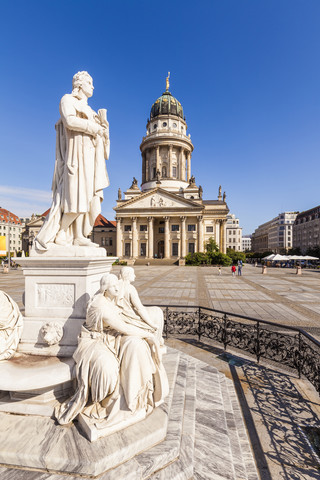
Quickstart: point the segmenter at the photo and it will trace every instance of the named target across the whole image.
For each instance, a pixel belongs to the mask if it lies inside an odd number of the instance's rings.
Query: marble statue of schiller
[[[94,87],[91,76],[86,72],[79,72],[73,76],[73,89],[71,94],[64,95],[60,102],[60,118],[56,125],[56,159],[52,186],[53,200],[50,211],[42,227],[35,240],[35,249],[44,251],[48,249],[48,244],[53,242],[59,245],[96,246],[87,237],[91,232],[95,221],[101,210],[101,203],[103,199],[103,189],[109,185],[109,181],[105,161],[109,156],[110,147],[109,134],[109,126],[106,116],[106,110],[102,109],[97,113],[87,104],[88,98],[92,96]]]

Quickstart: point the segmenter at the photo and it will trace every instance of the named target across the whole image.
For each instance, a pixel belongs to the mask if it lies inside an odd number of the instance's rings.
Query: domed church
[[[226,216],[229,211],[226,202],[226,195],[221,193],[221,187],[219,187],[217,200],[203,200],[203,188],[197,185],[191,167],[191,156],[194,148],[190,136],[187,132],[187,126],[182,105],[169,91],[169,74],[168,74],[165,91],[152,105],[147,125],[146,135],[142,140],[140,147],[142,159],[142,182],[140,188],[135,177],[129,189],[122,194],[119,188],[117,205],[114,209],[116,213],[117,227],[117,257],[131,260],[161,258],[182,262],[187,253],[204,252],[206,243],[211,236],[218,244],[221,252],[226,253],[226,236],[225,232]]]

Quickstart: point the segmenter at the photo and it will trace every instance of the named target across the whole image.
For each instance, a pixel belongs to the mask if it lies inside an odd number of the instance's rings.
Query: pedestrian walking
[[[231,268],[232,274],[233,278],[235,275],[236,270],[236,266],[234,265],[233,264]]]
[[[242,276],[242,265],[238,265],[238,276]]]
[[[221,275],[221,268],[219,265],[218,271],[218,275]]]

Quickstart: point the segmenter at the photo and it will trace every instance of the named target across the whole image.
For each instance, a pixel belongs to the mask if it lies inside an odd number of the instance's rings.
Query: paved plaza
[[[222,268],[222,274],[218,276],[218,268],[214,267],[141,266],[135,266],[136,279],[135,285],[143,302],[148,304],[165,305],[197,305],[249,316],[256,318],[304,328],[308,332],[320,338],[320,270],[304,270],[301,276],[296,275],[294,269],[285,269],[269,268],[267,275],[261,275],[261,268],[250,265],[244,265],[242,276],[232,277],[231,271],[229,267]],[[24,289],[24,280],[21,270],[11,270],[9,274],[0,273],[0,288],[12,296],[23,310],[22,296]],[[118,274],[120,266],[113,266],[113,272]]]
[[[199,342],[193,339],[182,339],[178,340],[169,338],[167,344],[203,361],[217,368],[234,382],[250,439],[254,449],[255,460],[262,480],[315,480],[320,478],[319,464],[306,440],[301,427],[305,425],[319,426],[320,409],[319,398],[312,386],[304,379],[299,380],[295,375],[263,362],[260,366],[246,356],[224,351],[207,341]],[[242,277],[232,277],[229,267],[223,268],[220,277],[216,267],[139,266],[135,267],[136,279],[135,283],[143,303],[163,305],[199,305],[273,321],[288,325],[299,326],[320,339],[320,271],[304,270],[301,276],[295,275],[295,270],[269,268],[267,275],[261,275],[261,268],[245,264]],[[12,271],[8,275],[0,272],[0,288],[8,293],[16,300],[23,311],[22,296],[24,288],[24,280],[21,270]],[[118,274],[120,267],[115,266],[112,271]]]

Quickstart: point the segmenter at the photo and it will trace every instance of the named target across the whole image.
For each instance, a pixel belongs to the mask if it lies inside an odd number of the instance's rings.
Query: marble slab
[[[134,444],[136,435],[147,435],[152,440],[152,425],[145,425],[151,416],[135,425],[138,429],[128,428],[128,432],[119,432],[105,439],[100,439],[93,444],[87,441],[74,426],[62,427],[47,419],[39,423],[33,423],[35,429],[27,434],[36,436],[32,448],[26,448],[23,441],[23,430],[17,419],[9,424],[0,417],[0,464],[5,456],[2,451],[5,434],[10,437],[12,431],[19,440],[15,446],[17,453],[12,453],[13,444],[8,445],[6,458],[17,460],[27,452],[35,468],[42,463],[41,471],[0,467],[1,480],[64,480],[66,473],[69,480],[76,480],[80,474],[83,479],[89,480],[98,475],[99,480],[184,480],[197,479],[220,480],[259,480],[237,397],[232,381],[226,378],[214,368],[185,354],[180,354],[176,363],[175,380],[172,384],[173,363],[176,359],[175,350],[169,349],[164,361],[170,382],[170,395],[165,404],[155,410],[168,413],[167,433],[163,440],[136,454],[131,450],[131,456],[125,457],[122,442]],[[116,467],[107,469],[111,459],[106,461],[105,456],[113,457]],[[63,466],[65,473],[54,468],[54,460],[49,457],[55,456],[55,465]],[[89,463],[96,465],[91,467],[90,474],[86,473]],[[42,441],[37,436],[44,429]],[[64,456],[65,451],[70,463],[69,467]],[[37,420],[41,417],[33,417]]]
[[[16,259],[17,263],[22,266],[25,282],[24,302],[25,306],[24,327],[18,351],[27,354],[65,357],[72,355],[77,345],[77,338],[85,318],[87,301],[99,290],[101,277],[111,270],[115,257],[95,256],[80,256],[68,257],[39,255],[31,257],[20,257]],[[44,337],[42,327],[49,323],[53,326],[57,323],[62,329],[62,335],[55,343],[49,344]],[[81,252],[85,251],[86,247],[81,247]]]

